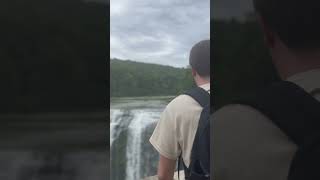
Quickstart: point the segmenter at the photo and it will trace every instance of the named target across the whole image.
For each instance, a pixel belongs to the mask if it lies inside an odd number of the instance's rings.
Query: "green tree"
[[[132,61],[126,61],[114,59],[110,59],[110,94],[112,97],[135,96],[153,96],[172,95],[176,95],[188,89],[192,88],[193,84],[193,81],[190,70],[185,68],[176,68],[168,66],[158,65],[154,64],[140,63]]]

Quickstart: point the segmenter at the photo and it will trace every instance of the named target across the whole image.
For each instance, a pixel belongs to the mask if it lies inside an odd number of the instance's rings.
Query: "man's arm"
[[[160,154],[160,159],[158,169],[158,179],[161,180],[173,180],[174,172],[175,170],[176,160],[172,160],[165,157],[161,155]]]

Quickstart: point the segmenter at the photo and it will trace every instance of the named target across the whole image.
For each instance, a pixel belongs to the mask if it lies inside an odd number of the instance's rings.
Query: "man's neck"
[[[200,82],[197,82],[197,86],[202,86],[210,83],[210,81],[204,81]]]
[[[284,80],[296,74],[320,68],[320,53],[316,53],[318,54],[297,54],[294,56],[289,56],[280,60],[281,61],[274,61],[274,63],[279,73],[280,77]]]

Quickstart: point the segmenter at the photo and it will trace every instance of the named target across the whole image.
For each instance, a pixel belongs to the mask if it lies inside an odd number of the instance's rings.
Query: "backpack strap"
[[[202,108],[210,107],[210,93],[203,89],[204,88],[197,87],[185,93],[185,94],[190,96],[201,105]],[[199,122],[195,138],[194,143],[195,144],[197,143],[200,135],[204,128],[208,126],[209,120],[207,117],[203,117],[205,116],[207,112],[203,112],[203,110],[200,116]]]
[[[261,92],[248,99],[239,101],[236,103],[241,104],[248,105],[256,109],[268,117],[298,146],[298,150],[292,162],[289,175],[289,180],[297,179],[301,178],[306,179],[313,176],[319,166],[320,160],[320,155],[312,152],[316,146],[320,150],[319,144],[320,140],[320,135],[319,131],[320,127],[320,102],[296,84],[286,81],[282,81],[272,85]],[[317,173],[319,178],[320,173]]]
[[[182,157],[182,153],[181,153],[178,159],[178,169],[177,167],[178,171],[178,180],[180,180],[180,166]]]
[[[200,152],[197,152],[197,148],[195,148],[201,146],[205,147],[201,144],[200,146],[199,142],[201,142],[199,140],[206,127],[210,127],[209,117],[206,117],[210,115],[210,93],[203,89],[204,88],[197,87],[185,93],[185,95],[189,95],[191,97],[200,104],[200,106],[204,108],[202,112],[201,113],[198,126],[194,140],[191,155],[191,161],[196,159],[194,158],[197,157]],[[185,165],[183,161],[182,161],[185,172],[186,179],[189,179],[190,171],[190,169]]]
[[[210,105],[210,95],[207,91],[202,88],[198,87],[195,88],[190,90],[184,93],[185,95],[189,95],[191,97],[201,105],[201,107],[205,107]]]
[[[183,161],[182,154],[183,153],[181,153],[178,159],[178,169],[177,167],[178,171],[178,180],[180,180],[180,170],[181,164],[182,162],[182,167],[184,171],[185,180],[189,179],[189,176],[188,176],[190,172],[190,171]]]

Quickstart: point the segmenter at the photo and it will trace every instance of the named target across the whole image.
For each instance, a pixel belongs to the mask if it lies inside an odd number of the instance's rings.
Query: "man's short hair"
[[[201,41],[195,45],[193,47],[191,50],[189,60],[190,66],[202,77],[210,77],[210,40],[205,40]]]
[[[318,0],[305,1],[297,0],[253,0],[256,11],[262,18],[270,29],[276,32],[280,39],[285,43],[288,48],[295,49],[315,49],[320,48],[320,1]]]

